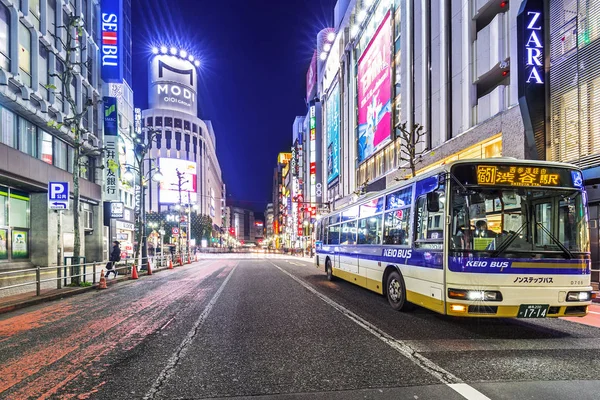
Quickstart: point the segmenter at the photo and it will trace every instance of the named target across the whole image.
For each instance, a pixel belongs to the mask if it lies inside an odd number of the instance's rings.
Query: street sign
[[[48,208],[52,210],[69,210],[69,182],[48,182]]]
[[[175,227],[173,227],[172,230],[172,236],[178,236],[179,234],[179,228]]]
[[[110,218],[123,218],[124,216],[124,203],[122,202],[111,202],[110,205]]]

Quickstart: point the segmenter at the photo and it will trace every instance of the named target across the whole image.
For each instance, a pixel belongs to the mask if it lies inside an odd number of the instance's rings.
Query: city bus
[[[493,159],[456,161],[399,183],[381,192],[367,194],[351,204],[318,219],[315,225],[316,266],[327,274],[329,280],[340,278],[386,296],[389,303],[396,310],[410,310],[415,304],[445,315],[472,317],[500,317],[537,318],[586,315],[592,296],[587,209],[582,172],[575,166],[561,163],[495,158]]]

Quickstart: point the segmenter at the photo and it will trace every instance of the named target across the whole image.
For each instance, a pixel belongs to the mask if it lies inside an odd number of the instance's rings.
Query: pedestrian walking
[[[116,262],[120,261],[121,257],[121,253],[120,244],[118,241],[114,241],[112,250],[110,254],[109,261],[106,266],[107,270],[105,277],[108,278],[110,273],[113,271],[115,279],[118,275],[118,271],[116,269]]]

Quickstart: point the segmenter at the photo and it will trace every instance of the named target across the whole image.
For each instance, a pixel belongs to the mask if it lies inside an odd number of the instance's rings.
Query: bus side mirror
[[[440,199],[439,193],[434,191],[435,192],[429,192],[427,195],[427,211],[431,213],[436,213],[440,211],[439,202],[439,198]]]

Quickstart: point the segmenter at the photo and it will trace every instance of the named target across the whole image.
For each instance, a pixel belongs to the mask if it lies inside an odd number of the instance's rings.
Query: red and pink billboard
[[[313,54],[309,68],[307,72],[306,79],[307,101],[310,101],[310,97],[313,90],[316,84],[317,74],[317,54],[316,49]]]
[[[359,126],[358,139],[358,148],[359,162],[364,161],[391,139],[391,35],[390,12],[388,12],[381,23],[371,41],[359,59],[358,68],[358,122]]]

